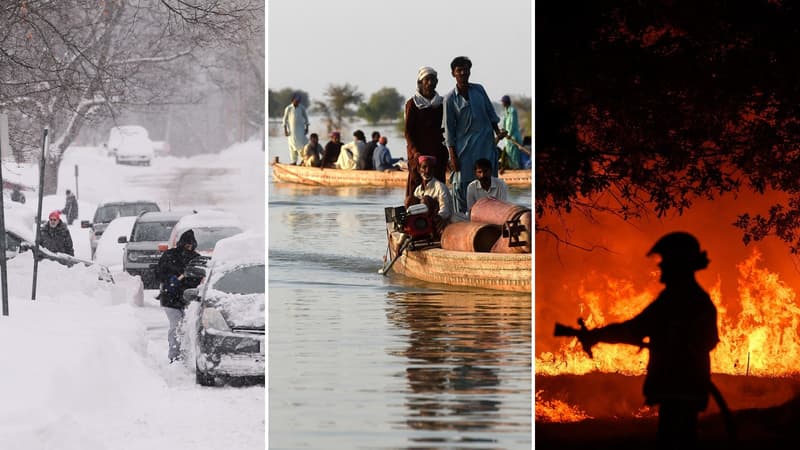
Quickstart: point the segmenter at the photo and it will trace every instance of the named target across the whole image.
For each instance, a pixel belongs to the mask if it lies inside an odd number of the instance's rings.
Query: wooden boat
[[[277,159],[271,165],[273,170],[272,174],[275,181],[320,186],[362,186],[385,187],[405,187],[409,173],[405,170],[388,172],[382,172],[371,170],[344,170],[328,168],[323,169],[316,167],[300,166],[280,163]],[[531,170],[507,170],[499,176],[510,186],[527,187],[531,186]]]
[[[396,231],[389,231],[389,261],[394,261],[390,269],[406,276],[429,282],[460,286],[519,292],[531,292],[532,272],[532,255],[528,253],[485,253],[444,250],[438,247],[413,249],[406,247],[395,261],[395,259],[402,246],[403,234]]]

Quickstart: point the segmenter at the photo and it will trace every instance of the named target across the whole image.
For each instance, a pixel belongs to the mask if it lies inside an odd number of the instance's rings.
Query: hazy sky
[[[404,97],[411,97],[416,87],[416,75],[420,65],[432,66],[439,74],[438,92],[443,95],[456,86],[448,65],[455,56],[468,56],[473,62],[471,81],[483,85],[492,100],[498,101],[503,94],[532,96],[532,13],[530,0],[267,0],[267,45],[268,89],[278,90],[288,87],[305,90],[315,100],[324,100],[323,94],[328,85],[349,83],[356,86],[367,101],[370,95],[383,87],[394,87]]]

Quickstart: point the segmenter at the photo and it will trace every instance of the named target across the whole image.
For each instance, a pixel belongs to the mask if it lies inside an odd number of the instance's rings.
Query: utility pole
[[[2,175],[2,158],[11,153],[9,148],[8,129],[8,118],[7,114],[0,114],[0,276],[2,279],[0,281],[2,296],[2,316],[9,316],[8,303],[7,263],[6,232],[4,218],[4,206],[3,189],[5,182]]]
[[[36,292],[38,271],[39,247],[41,228],[41,219],[43,196],[45,166],[45,162],[47,153],[48,135],[48,128],[43,129],[42,154],[40,164],[38,202],[37,213],[35,222],[36,224],[36,233],[35,237],[36,241],[34,247],[34,260],[33,275],[31,299],[33,302],[36,298]]]

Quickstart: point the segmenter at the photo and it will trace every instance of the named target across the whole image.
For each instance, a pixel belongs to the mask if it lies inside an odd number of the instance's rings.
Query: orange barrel
[[[492,252],[505,253],[531,253],[532,222],[531,211],[526,207],[488,197],[477,200],[473,206],[470,213],[470,220],[474,222],[481,222],[494,224],[504,226],[507,222],[518,218],[520,227],[518,240],[521,245],[513,247],[509,245],[514,241],[509,237],[501,237],[499,241],[507,241],[504,243],[498,242]]]
[[[466,222],[457,222],[449,224],[445,227],[441,237],[441,249],[470,252],[490,252],[495,243],[502,234],[502,228],[497,225],[484,223]]]

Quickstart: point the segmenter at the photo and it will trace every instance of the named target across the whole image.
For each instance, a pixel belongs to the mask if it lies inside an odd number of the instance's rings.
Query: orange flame
[[[552,400],[548,401],[541,398],[542,391],[537,391],[535,395],[535,420],[539,422],[575,422],[593,418],[579,409],[571,407],[566,403],[559,400]]]
[[[760,266],[761,254],[755,249],[750,256],[738,264],[738,304],[735,313],[723,303],[720,280],[708,291],[718,310],[718,325],[721,341],[711,354],[712,372],[739,375],[788,376],[800,372],[800,337],[797,332],[800,321],[800,308],[796,303],[796,294],[778,275]],[[544,375],[583,374],[595,371],[633,375],[644,374],[648,357],[647,350],[623,345],[598,344],[594,349],[594,359],[589,359],[575,338],[564,342],[556,352],[541,352],[536,359],[536,373]],[[638,288],[629,282],[607,278],[603,292],[580,289],[579,294],[582,300],[579,315],[585,318],[588,327],[592,328],[632,318],[656,297],[657,293]]]

